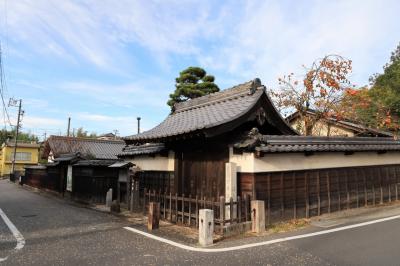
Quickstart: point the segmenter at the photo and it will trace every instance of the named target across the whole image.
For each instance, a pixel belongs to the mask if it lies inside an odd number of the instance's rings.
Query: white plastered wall
[[[145,155],[138,155],[131,159],[127,159],[127,161],[129,161],[138,166],[141,170],[146,171],[174,171],[174,164],[175,156],[173,151],[169,151],[168,157],[157,155],[153,156]]]
[[[230,162],[235,162],[237,165],[237,171],[249,173],[285,171],[314,169],[333,168],[361,166],[379,165],[400,164],[400,152],[390,152],[379,154],[376,152],[356,152],[351,155],[346,155],[342,152],[317,152],[310,156],[305,156],[304,153],[277,153],[265,154],[264,157],[256,158],[253,153],[233,154],[232,148],[230,148]]]

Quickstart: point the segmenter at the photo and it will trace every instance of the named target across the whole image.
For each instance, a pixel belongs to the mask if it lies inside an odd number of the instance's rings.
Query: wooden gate
[[[222,148],[213,148],[201,150],[176,152],[176,157],[175,174],[178,178],[177,186],[177,194],[194,195],[198,195],[209,198],[223,196],[225,192],[225,164],[229,159],[229,151],[227,147]]]

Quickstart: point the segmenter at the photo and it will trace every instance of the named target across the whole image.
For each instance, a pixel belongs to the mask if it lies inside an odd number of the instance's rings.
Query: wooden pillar
[[[339,171],[338,170],[334,171],[336,172],[338,187],[338,209],[340,212],[341,208],[341,188],[340,184],[341,180],[339,175]]]
[[[220,198],[220,204],[219,208],[220,214],[220,232],[222,236],[223,233],[225,218],[225,198],[226,197],[222,196]]]
[[[198,195],[196,194],[195,204],[196,214],[196,219],[195,217],[196,221],[196,228],[199,224],[198,222],[199,214],[199,210],[198,199]]]
[[[377,178],[375,174],[372,176],[372,187],[373,199],[373,203],[374,207],[376,205],[376,201],[375,188],[375,179]],[[372,172],[372,169],[371,170]]]
[[[354,173],[356,178],[356,204],[358,209],[359,207],[359,180],[358,182],[359,178],[358,172],[360,171],[356,171],[359,169],[354,169]]]
[[[329,169],[326,173],[327,190],[328,202],[328,213],[332,212],[331,211],[331,197],[330,184],[330,180]]]
[[[399,199],[398,194],[398,175],[396,169],[397,171],[397,166],[394,166],[393,168],[393,172],[395,179],[395,185],[396,201],[400,200]]]
[[[188,225],[191,226],[191,222],[192,214],[191,208],[192,202],[192,197],[190,193],[188,202],[189,204],[188,209],[189,213],[188,218]],[[213,206],[214,208],[214,205]]]
[[[182,216],[182,220],[181,218],[182,225],[184,225],[185,211],[185,207],[184,209],[185,205],[185,194],[182,194],[182,200],[181,204],[182,203],[181,210]]]
[[[178,221],[178,193],[176,193],[175,196],[175,223],[179,222]]]
[[[382,176],[381,169],[380,168],[376,169],[378,170],[379,177],[380,191],[380,204],[383,204],[383,187]]]
[[[271,175],[269,172],[267,179],[267,187],[268,191],[267,200],[268,200],[267,205],[267,223],[269,226],[271,219],[270,220],[271,216]]]
[[[149,202],[149,207],[148,220],[147,227],[149,231],[160,228],[159,227],[160,211],[160,204],[157,202]]]
[[[283,218],[284,214],[284,173],[282,172],[280,176],[280,195],[281,211],[281,218]]]
[[[297,196],[296,179],[296,172],[293,172],[292,177],[293,193],[294,194],[293,197],[293,218],[296,219],[297,217]]]
[[[391,179],[389,173],[389,169],[387,165],[385,168],[386,175],[386,179],[388,183],[388,201],[391,202]]]
[[[321,207],[320,190],[320,170],[317,170],[317,198],[318,216],[321,214]]]
[[[305,201],[306,205],[305,203],[306,213],[306,218],[309,218],[309,199],[308,182],[308,173],[306,172],[304,172],[305,180]]]
[[[368,196],[367,192],[366,177],[365,168],[362,168],[361,171],[363,177],[364,193],[364,205],[367,206],[368,204]]]
[[[348,210],[350,207],[350,195],[348,185],[348,173],[346,168],[345,170],[345,179],[346,191],[347,197],[346,204]]]

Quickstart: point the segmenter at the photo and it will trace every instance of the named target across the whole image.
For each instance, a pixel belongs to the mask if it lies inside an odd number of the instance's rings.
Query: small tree
[[[174,93],[170,94],[170,98],[167,104],[171,107],[172,111],[175,103],[186,101],[186,100],[195,98],[219,91],[218,86],[214,82],[215,78],[211,75],[207,75],[206,71],[199,67],[189,67],[181,72],[180,71],[180,76],[176,78],[176,88]]]
[[[391,54],[390,61],[383,67],[384,72],[380,74],[374,74],[370,79],[370,88],[366,87],[359,90],[351,90],[346,96],[342,108],[347,108],[351,116],[351,118],[364,124],[370,127],[393,131],[396,136],[400,128],[400,43],[395,50]]]
[[[306,68],[306,73],[301,77],[301,81],[297,80],[292,73],[279,79],[280,91],[270,91],[278,107],[282,111],[297,111],[304,124],[304,135],[311,135],[317,122],[324,118],[333,117],[340,120],[345,114],[340,108],[340,103],[345,91],[351,87],[348,77],[352,69],[352,61],[344,58],[338,55],[328,55],[321,59],[315,61],[310,68]],[[313,111],[315,115],[308,115],[309,110]]]
[[[81,128],[78,128],[76,132],[72,135],[74,135],[74,137],[87,138],[97,138],[97,134],[95,132],[89,133],[87,132],[89,131],[84,130],[83,127],[79,127]]]
[[[0,146],[3,142],[4,144],[7,140],[14,141],[15,136],[16,132],[15,129],[9,130],[3,129],[1,130],[0,131]],[[23,132],[19,132],[18,139],[18,141],[29,142],[37,142],[39,141],[38,137],[33,134],[32,135],[29,131],[28,133]]]

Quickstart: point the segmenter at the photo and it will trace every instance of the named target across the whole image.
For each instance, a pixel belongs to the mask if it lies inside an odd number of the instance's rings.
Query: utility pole
[[[68,122],[67,133],[67,137],[71,136],[70,135],[70,129],[71,117],[68,117]]]
[[[13,182],[15,177],[15,175],[14,177],[15,171],[16,156],[17,150],[17,144],[19,133],[20,124],[21,120],[21,116],[23,112],[21,109],[22,105],[22,99],[16,100],[12,98],[9,102],[9,106],[17,106],[18,101],[19,102],[18,107],[18,113],[17,120],[16,131],[14,141],[14,151],[12,165],[12,169],[11,173],[13,177],[12,180]],[[11,175],[10,178],[11,180]]]
[[[140,123],[141,117],[137,117],[137,134],[141,133],[140,132]]]

